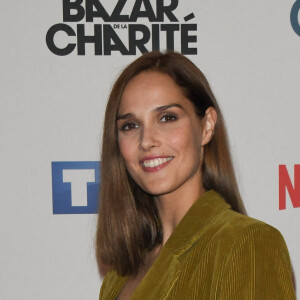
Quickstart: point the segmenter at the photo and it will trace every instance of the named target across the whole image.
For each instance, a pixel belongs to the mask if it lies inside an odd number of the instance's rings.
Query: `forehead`
[[[119,113],[123,113],[129,110],[143,110],[152,109],[159,106],[166,105],[173,103],[177,103],[183,105],[191,105],[191,102],[186,98],[181,89],[174,81],[169,75],[160,72],[154,71],[145,71],[138,75],[133,78],[127,85],[124,90],[121,100],[119,108]]]

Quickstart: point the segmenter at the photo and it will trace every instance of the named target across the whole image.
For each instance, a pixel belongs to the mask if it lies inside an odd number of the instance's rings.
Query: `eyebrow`
[[[179,104],[175,103],[172,103],[170,104],[158,107],[152,110],[155,112],[160,112],[168,109],[173,107],[177,107],[182,109],[183,110],[184,110],[182,106]],[[132,113],[125,113],[127,114],[117,116],[117,121],[119,120],[126,119],[134,117],[134,114]]]
[[[132,113],[128,113],[126,114],[117,116],[117,120],[116,118],[117,122],[119,120],[132,118],[134,115]]]
[[[173,103],[171,103],[171,104],[158,107],[153,110],[156,112],[160,112],[168,109],[174,107],[178,107],[182,109],[184,108],[179,104]]]

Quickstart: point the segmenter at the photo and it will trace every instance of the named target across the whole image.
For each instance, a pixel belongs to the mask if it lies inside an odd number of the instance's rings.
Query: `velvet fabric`
[[[219,194],[211,190],[206,193],[195,202],[180,222],[162,249],[159,255],[132,295],[130,299],[134,300],[189,299],[229,299],[233,300],[262,299],[296,299],[292,279],[292,270],[287,247],[283,238],[279,231],[269,225],[262,222],[235,212],[230,207]],[[128,277],[121,277],[114,271],[110,271],[104,278],[100,293],[100,300],[115,300],[125,284]]]

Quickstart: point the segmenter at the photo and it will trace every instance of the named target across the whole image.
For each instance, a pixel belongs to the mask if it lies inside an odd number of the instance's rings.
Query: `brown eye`
[[[126,123],[121,127],[121,131],[128,131],[139,128],[139,125],[135,123]]]
[[[166,122],[175,121],[177,120],[177,116],[173,114],[165,114],[165,116],[164,114],[160,120],[162,122]]]

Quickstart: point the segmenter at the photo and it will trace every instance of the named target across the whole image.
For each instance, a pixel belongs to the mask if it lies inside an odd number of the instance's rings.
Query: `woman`
[[[107,106],[104,124],[101,179],[101,201],[98,220],[97,241],[97,257],[99,265],[109,269],[101,288],[100,299],[156,299],[295,299],[289,254],[281,234],[269,225],[247,217],[238,189],[230,156],[224,123],[220,109],[205,77],[195,65],[181,54],[152,52],[141,56],[124,70],[114,85]]]

